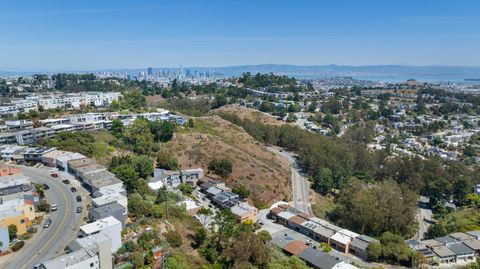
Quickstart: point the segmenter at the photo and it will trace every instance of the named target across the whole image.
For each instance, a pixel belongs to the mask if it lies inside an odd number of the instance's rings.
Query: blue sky
[[[480,0],[444,0],[350,0],[290,0],[201,0],[137,1],[107,0],[58,1],[44,0],[9,1],[0,0],[0,70],[8,71],[88,69],[153,67],[202,66],[220,66],[271,63],[280,64],[311,65],[335,64],[346,65],[390,64],[433,65],[459,65],[480,66]]]

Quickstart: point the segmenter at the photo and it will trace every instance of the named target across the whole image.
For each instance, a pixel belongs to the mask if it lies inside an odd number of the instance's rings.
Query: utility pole
[[[164,191],[164,198],[165,214],[165,222],[167,219],[168,215],[168,211],[167,196],[167,190],[165,186]]]

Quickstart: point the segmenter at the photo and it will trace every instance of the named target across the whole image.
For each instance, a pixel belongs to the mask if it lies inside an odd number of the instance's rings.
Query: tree
[[[475,156],[476,152],[475,148],[474,147],[470,145],[466,145],[463,149],[463,154],[468,157],[472,157]]]
[[[131,164],[134,168],[140,178],[146,179],[152,175],[153,171],[153,162],[151,158],[145,155],[140,155],[138,156],[134,156],[131,161]]]
[[[112,126],[110,130],[113,136],[114,135],[116,138],[121,139],[122,139],[124,135],[125,128],[121,120],[119,119],[114,119],[112,122]]]
[[[135,153],[144,154],[149,154],[153,147],[154,143],[153,136],[148,125],[147,121],[143,119],[136,119],[131,126],[127,127],[124,137],[125,141],[130,145],[132,149]]]
[[[178,186],[178,189],[185,194],[191,194],[193,191],[193,187],[187,184],[183,183]]]
[[[165,148],[163,148],[157,153],[156,160],[156,164],[157,168],[159,168],[169,170],[175,170],[179,169],[179,165],[176,157],[169,151]]]
[[[380,243],[376,242],[372,242],[367,246],[368,260],[371,261],[379,261],[380,258],[382,254],[382,246]]]
[[[152,250],[148,250],[146,254],[144,260],[144,264],[149,265],[153,264],[154,262],[154,256]]]
[[[131,257],[132,264],[133,264],[135,268],[139,268],[143,266],[144,264],[144,256],[142,252],[137,251],[133,253]]]
[[[196,229],[194,238],[196,247],[198,247],[202,245],[205,241],[207,238],[207,234],[206,230],[202,227],[200,227]]]
[[[155,142],[167,142],[171,140],[173,138],[173,134],[175,129],[175,124],[169,121],[149,121],[148,123],[150,130],[150,131],[153,135],[153,138]]]
[[[222,257],[226,260],[227,264],[231,264],[233,268],[250,268],[254,267],[261,268],[265,268],[268,263],[270,259],[269,254],[269,250],[256,234],[250,231],[246,231],[244,232],[240,232],[236,237],[235,235],[234,243],[228,245],[222,254]]]
[[[266,243],[273,239],[272,238],[271,234],[267,231],[265,230],[263,230],[259,232],[258,231],[257,235],[263,243]]]
[[[189,118],[188,123],[188,127],[191,128],[195,128],[195,123],[193,119],[194,118]]]
[[[417,204],[417,196],[410,190],[402,186],[391,180],[388,180],[374,184],[367,184],[355,179],[342,189],[337,198],[337,207],[335,211],[339,218],[339,223],[360,233],[364,233],[372,235],[378,235],[386,231],[392,231],[402,235],[409,236],[413,234],[413,229]]]
[[[217,95],[214,100],[212,104],[212,108],[215,109],[219,108],[227,104],[228,103],[228,99],[223,95]]]
[[[232,171],[232,164],[230,160],[228,159],[214,159],[208,164],[208,169],[213,172],[217,175],[222,177],[223,178],[227,178],[231,175]]]
[[[329,192],[331,191],[331,189],[335,187],[334,185],[333,174],[329,168],[321,168],[320,171],[313,176],[313,189],[320,193],[320,194],[325,195]]]
[[[293,113],[288,113],[288,115],[286,121],[287,122],[296,122],[297,120],[297,118],[295,114]]]
[[[321,242],[320,245],[323,252],[327,252],[328,254],[328,252],[332,251],[332,247],[327,243],[325,242]]]
[[[12,241],[15,237],[16,239],[17,233],[17,226],[13,224],[12,224],[8,226],[8,232],[10,241]]]
[[[232,188],[232,192],[237,194],[243,198],[248,198],[251,192],[246,186],[242,185],[236,188]]]
[[[112,171],[117,177],[118,179],[122,180],[125,184],[128,192],[133,192],[138,186],[139,175],[138,174],[135,170],[134,168],[127,164],[123,164],[114,168]]]
[[[173,248],[179,247],[183,244],[183,240],[181,235],[179,231],[175,230],[169,230],[165,235],[167,241]]]
[[[429,238],[434,238],[446,236],[448,233],[447,228],[444,224],[440,223],[436,223],[436,224],[431,225],[428,230],[426,236]]]
[[[37,208],[38,208],[39,211],[44,212],[49,212],[50,210],[50,206],[46,200],[41,200],[38,204]]]
[[[402,263],[406,263],[410,261],[411,251],[409,247],[405,242],[403,237],[389,232],[386,232],[381,235],[380,240],[382,247],[382,255],[384,260],[391,262]]]

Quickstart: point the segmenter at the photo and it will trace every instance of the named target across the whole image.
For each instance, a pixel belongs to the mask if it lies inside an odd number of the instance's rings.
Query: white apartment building
[[[101,232],[105,234],[109,238],[110,238],[112,242],[111,247],[111,253],[115,253],[119,249],[122,247],[121,236],[122,226],[121,222],[114,217],[112,216],[84,225],[80,227],[80,235],[85,237],[97,234]]]

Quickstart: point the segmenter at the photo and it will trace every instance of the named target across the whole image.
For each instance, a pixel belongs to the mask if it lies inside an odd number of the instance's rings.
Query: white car
[[[54,202],[51,206],[50,210],[52,211],[56,211],[58,208],[57,204],[55,203]]]

